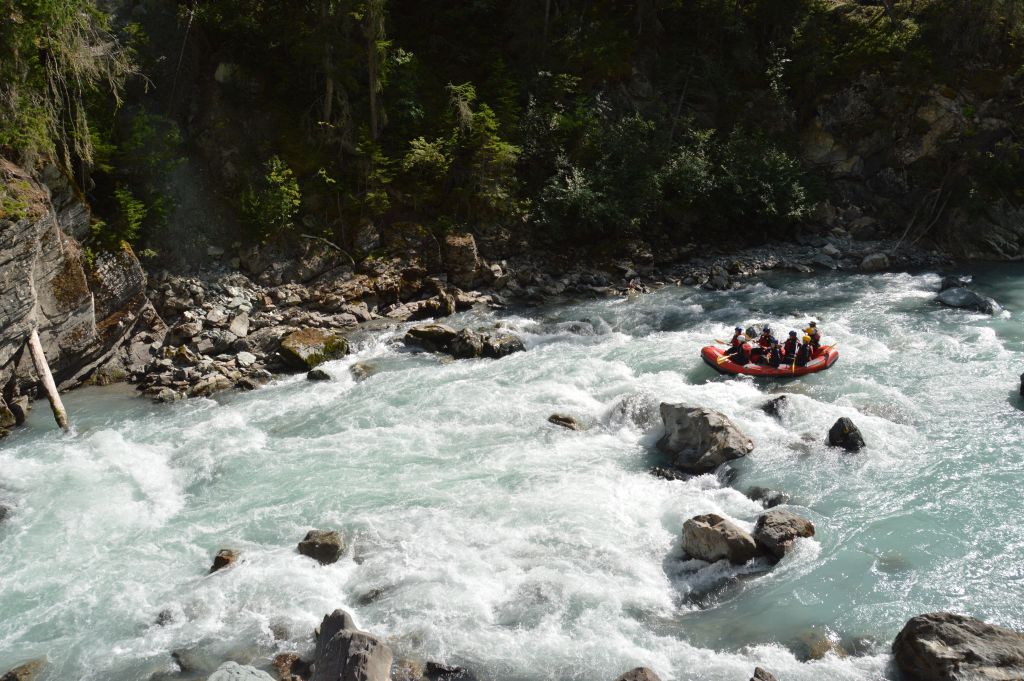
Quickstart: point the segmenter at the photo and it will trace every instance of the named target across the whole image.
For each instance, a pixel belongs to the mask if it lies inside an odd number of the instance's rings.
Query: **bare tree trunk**
[[[39,377],[45,391],[55,419],[59,427],[65,432],[69,432],[69,425],[66,411],[63,405],[43,351],[37,331],[33,329],[27,341],[36,372]]]

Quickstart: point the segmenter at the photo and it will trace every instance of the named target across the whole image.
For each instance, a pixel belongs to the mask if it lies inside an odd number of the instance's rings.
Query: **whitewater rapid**
[[[0,672],[32,657],[48,657],[46,681],[203,678],[225,658],[264,667],[278,651],[308,652],[314,627],[337,606],[351,610],[359,626],[387,640],[399,658],[411,657],[467,666],[491,681],[610,680],[635,665],[651,666],[665,680],[746,681],[757,664],[788,681],[891,679],[888,645],[908,617],[947,608],[1024,630],[1024,529],[1019,481],[1024,470],[1024,407],[1016,393],[1024,362],[1024,267],[979,268],[976,285],[1009,310],[994,318],[935,305],[938,274],[770,276],[729,293],[670,287],[651,295],[502,313],[469,312],[450,320],[457,326],[508,326],[523,335],[529,351],[498,360],[455,361],[410,352],[398,342],[404,329],[359,334],[354,355],[324,366],[335,380],[321,384],[290,376],[257,391],[155,406],[121,388],[80,390],[65,397],[76,433],[62,438],[43,407],[34,410],[29,425],[0,443],[0,502],[13,510],[0,527]],[[769,571],[684,561],[679,543],[682,522],[699,513],[718,512],[749,528],[763,507],[742,493],[755,485],[787,492],[791,509],[814,520],[818,533]],[[739,324],[769,321],[782,332],[817,318],[828,341],[838,341],[842,358],[830,371],[779,384],[718,376],[699,361],[699,349]],[[684,402],[724,411],[757,443],[730,482],[714,475],[673,482],[654,477],[659,401]],[[310,528],[339,529],[349,542],[347,555],[326,567],[296,554],[295,545]],[[824,434],[840,415],[854,418],[869,446],[857,456],[825,447]],[[820,639],[833,639],[855,654],[802,661]],[[239,565],[207,575],[213,555],[225,546],[242,552]],[[794,395],[780,422],[759,410],[771,396]],[[546,423],[555,412],[574,416],[588,427],[580,433]],[[374,368],[371,377],[356,383],[348,369],[358,361]],[[197,673],[173,677],[172,651]]]

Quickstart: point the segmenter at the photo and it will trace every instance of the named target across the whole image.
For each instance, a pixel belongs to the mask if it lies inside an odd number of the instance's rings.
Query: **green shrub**
[[[293,172],[281,158],[275,155],[263,164],[264,174],[257,183],[249,186],[243,193],[241,201],[241,210],[251,229],[259,239],[265,240],[274,234],[293,227],[293,222],[301,205],[301,191]]]

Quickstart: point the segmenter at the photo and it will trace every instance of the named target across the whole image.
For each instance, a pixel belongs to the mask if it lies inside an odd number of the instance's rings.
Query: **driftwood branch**
[[[41,345],[37,330],[33,329],[27,341],[35,369],[45,391],[55,419],[59,427],[66,433],[70,430],[66,411],[63,405]]]
[[[354,258],[346,251],[334,243],[322,237],[302,234],[300,238],[321,242],[346,256],[354,267],[356,264]]]

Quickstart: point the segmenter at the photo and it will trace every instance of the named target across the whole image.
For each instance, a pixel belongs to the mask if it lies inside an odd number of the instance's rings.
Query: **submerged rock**
[[[359,381],[365,380],[376,373],[377,369],[374,365],[364,362],[357,362],[349,367],[349,370],[354,380]]]
[[[0,681],[33,681],[37,679],[45,664],[45,660],[37,659],[22,664],[10,670],[0,678]]]
[[[1024,678],[1024,634],[1007,628],[988,624],[975,618],[946,612],[937,612],[920,615],[910,619],[895,639],[892,649],[896,664],[908,681],[1002,681]]]
[[[781,395],[769,401],[761,406],[761,410],[770,416],[777,418],[781,418],[782,414],[788,407],[790,400],[788,395]]]
[[[350,616],[343,611],[337,610],[323,620],[317,641],[313,669],[312,681],[389,681],[391,664],[393,658],[391,649],[376,637],[355,629]]]
[[[683,525],[683,548],[691,557],[710,562],[726,559],[735,564],[742,564],[758,556],[758,547],[753,537],[748,533],[730,521],[716,514],[704,514],[688,519]]]
[[[285,362],[297,370],[311,370],[323,362],[341,357],[348,353],[348,343],[343,337],[317,328],[303,328],[287,334],[281,341],[280,352]]]
[[[660,451],[675,456],[674,465],[687,472],[704,473],[712,471],[723,463],[745,456],[755,448],[753,442],[738,429],[725,415],[709,409],[688,407],[682,404],[661,403],[660,410],[666,433],[656,444]]]
[[[749,498],[760,503],[767,509],[789,502],[791,497],[788,493],[759,486],[755,486],[748,489],[745,493]]]
[[[241,665],[235,662],[226,662],[217,669],[213,674],[208,677],[208,681],[275,681],[270,675],[253,667]]]
[[[213,573],[222,569],[230,566],[237,562],[240,553],[232,549],[221,549],[216,555],[209,572]]]
[[[550,423],[571,430],[582,430],[581,426],[575,418],[571,416],[559,414],[553,414],[546,419]]]
[[[619,676],[615,681],[660,681],[660,677],[652,670],[646,667],[638,667]]]
[[[977,293],[967,288],[959,287],[946,289],[940,292],[937,297],[937,301],[944,305],[955,308],[972,310],[992,315],[997,313],[1002,309],[995,300]]]
[[[812,522],[787,510],[779,509],[773,509],[760,516],[754,528],[753,537],[759,548],[776,559],[780,559],[793,548],[796,539],[814,536],[815,530]]]
[[[829,430],[827,443],[830,446],[842,447],[848,451],[854,452],[858,451],[866,445],[865,441],[861,433],[855,424],[847,417],[841,417]]]
[[[345,550],[345,544],[338,531],[310,530],[298,544],[298,553],[313,558],[323,565],[335,563]]]
[[[942,278],[940,285],[940,292],[948,289],[957,288],[965,288],[969,286],[971,282],[971,277],[967,276],[951,275]]]

